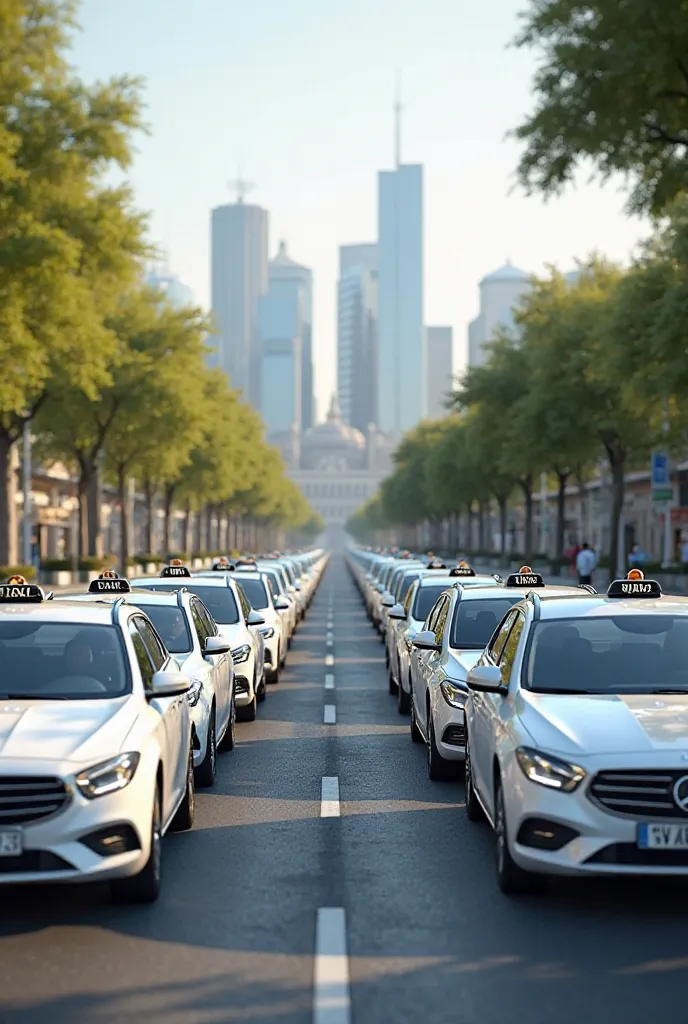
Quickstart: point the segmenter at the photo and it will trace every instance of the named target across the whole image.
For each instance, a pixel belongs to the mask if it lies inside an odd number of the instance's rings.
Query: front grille
[[[452,724],[447,727],[442,736],[442,741],[447,744],[465,748],[466,740],[465,726]]]
[[[631,843],[616,843],[606,846],[585,860],[584,864],[609,864],[623,866],[676,867],[688,866],[688,850],[653,850],[641,849]]]
[[[12,824],[28,824],[53,815],[65,805],[69,797],[69,793],[63,781],[55,777],[25,776],[0,776],[0,827]]]
[[[29,850],[16,857],[0,857],[0,876],[7,874],[70,871],[75,870],[74,865],[49,851],[43,851]]]
[[[595,776],[590,785],[588,795],[596,803],[613,814],[643,819],[648,818],[676,818],[685,819],[687,814],[678,807],[673,796],[674,786],[679,779],[688,778],[686,771],[656,770],[638,770],[604,771]]]

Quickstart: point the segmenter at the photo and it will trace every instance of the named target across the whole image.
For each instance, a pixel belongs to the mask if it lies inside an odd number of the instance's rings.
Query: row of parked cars
[[[451,567],[433,557],[351,548],[347,559],[372,621],[384,642],[390,692],[396,696],[399,712],[410,716],[410,740],[426,745],[429,779],[464,779],[466,815],[471,822],[488,821],[496,835],[496,877],[503,892],[516,893],[540,888],[548,875],[688,874],[688,598],[664,595],[659,584],[635,568],[599,595],[591,585],[569,586],[548,584],[528,566],[506,576],[478,574],[464,561]]]
[[[218,753],[235,748],[235,720],[253,720],[270,684],[278,683],[295,630],[306,612],[327,562],[324,551],[316,550],[258,558],[218,559],[212,569],[194,572],[175,559],[156,577],[127,580],[107,570],[83,594],[53,595],[19,577],[11,577],[0,590],[0,883],[108,880],[115,898],[140,902],[156,900],[161,886],[162,838],[166,832],[190,829],[195,815],[195,787],[214,785]]]

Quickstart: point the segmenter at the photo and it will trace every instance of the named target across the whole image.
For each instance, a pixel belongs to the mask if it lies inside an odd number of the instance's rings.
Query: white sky
[[[209,209],[231,198],[226,186],[241,162],[245,176],[257,184],[250,199],[269,209],[271,254],[284,237],[293,256],[314,270],[314,350],[318,412],[323,417],[335,380],[337,247],[342,243],[375,240],[377,170],[391,165],[393,154],[393,97],[395,69],[401,69],[404,95],[403,159],[425,164],[426,323],[454,326],[456,371],[465,364],[467,323],[477,312],[477,281],[509,259],[525,271],[537,271],[550,261],[565,269],[594,249],[623,261],[647,227],[623,215],[623,195],[615,188],[600,189],[584,183],[548,205],[512,190],[519,149],[503,137],[530,109],[534,55],[507,48],[525,0],[346,0],[252,0],[85,0],[81,13],[82,32],[75,41],[74,62],[86,80],[125,73],[145,76],[149,136],[140,138],[131,178],[141,207],[151,211],[152,238],[169,248],[171,269],[193,288],[201,304],[209,302]]]

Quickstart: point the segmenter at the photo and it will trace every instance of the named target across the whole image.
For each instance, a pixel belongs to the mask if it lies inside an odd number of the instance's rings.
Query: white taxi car
[[[257,703],[265,699],[266,692],[263,637],[258,628],[265,624],[262,616],[253,611],[234,581],[232,572],[216,572],[211,576],[192,576],[188,568],[176,559],[162,570],[159,578],[141,578],[130,581],[134,592],[141,588],[154,591],[178,590],[182,587],[199,597],[219,628],[219,636],[228,638],[234,665],[235,700],[237,719],[241,721],[252,721],[256,718]]]
[[[561,597],[547,592],[538,576],[530,576],[530,592],[506,616],[466,681],[472,693],[467,705],[466,812],[471,821],[487,816],[497,836],[497,879],[504,893],[533,889],[547,874],[632,875],[688,874],[688,598],[663,596],[659,584],[633,569],[626,579],[612,582],[605,596],[586,593]]]
[[[288,610],[288,602],[282,596],[274,597],[268,581],[267,574],[258,570],[254,571],[249,567],[237,567],[236,582],[241,589],[252,608],[263,617],[265,624],[261,627],[265,648],[266,678],[269,683],[279,683],[281,667],[285,664],[287,654],[287,634],[284,628],[282,614]]]
[[[193,825],[195,807],[191,719],[186,698],[190,679],[178,671],[145,613],[121,600],[94,603],[46,600],[41,589],[15,577],[0,589],[0,883],[109,881],[115,898],[146,903],[158,898],[161,882],[162,836],[169,830],[185,830]]]

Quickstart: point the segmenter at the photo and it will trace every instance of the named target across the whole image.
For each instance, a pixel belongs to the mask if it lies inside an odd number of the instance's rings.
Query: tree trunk
[[[190,554],[192,527],[192,514],[189,500],[187,499],[184,510],[183,537],[182,548],[184,557]]]
[[[508,507],[507,498],[501,496],[497,496],[497,500],[499,509],[500,533],[500,553],[503,558],[506,556],[507,550],[508,511]]]
[[[607,448],[612,477],[612,494],[610,528],[609,572],[611,581],[616,579],[619,571],[618,560],[618,554],[620,523],[623,509],[625,485],[624,474],[626,459],[626,452]]]
[[[88,553],[88,493],[90,482],[90,469],[86,464],[80,465],[79,476],[77,483],[77,492],[78,510],[77,514],[78,524],[78,538],[77,540],[79,557],[86,556]]]
[[[532,474],[529,474],[518,482],[524,496],[524,514],[525,518],[524,525],[524,554],[527,561],[532,559],[533,553],[533,479]]]
[[[150,479],[146,478],[143,485],[146,516],[145,521],[145,538],[144,542],[145,552],[150,554],[154,553],[154,501],[155,487]]]
[[[102,494],[101,483],[101,474],[99,468],[95,465],[90,479],[87,498],[88,542],[88,554],[99,558],[103,556],[103,535],[101,515]]]
[[[125,467],[119,466],[117,472],[117,490],[120,507],[120,534],[119,557],[119,571],[122,576],[126,576],[128,568],[127,564],[129,555],[129,506],[128,483]]]
[[[557,471],[558,488],[557,501],[557,518],[556,547],[555,556],[557,560],[561,560],[563,556],[565,541],[566,507],[566,488],[568,479],[570,475],[568,471],[564,472]]]
[[[467,507],[467,542],[466,547],[468,552],[472,553],[474,546],[474,515],[473,504],[469,503]]]
[[[165,489],[164,502],[163,541],[163,546],[167,558],[171,550],[171,521],[174,496],[176,488],[175,484],[168,484]]]
[[[16,500],[16,479],[14,471],[13,458],[14,441],[6,430],[0,430],[0,565],[16,565],[18,561],[18,546]]]

